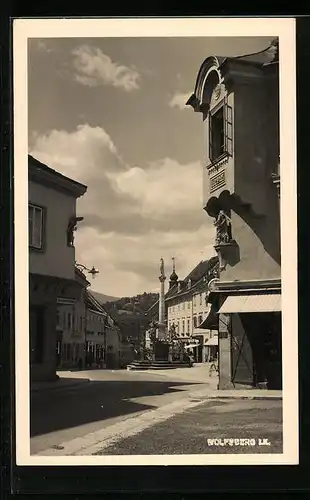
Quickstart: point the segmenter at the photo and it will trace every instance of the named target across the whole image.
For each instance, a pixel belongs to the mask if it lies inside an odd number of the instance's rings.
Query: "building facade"
[[[165,298],[167,325],[168,332],[174,332],[176,338],[184,344],[184,348],[193,354],[195,362],[204,362],[212,360],[217,357],[217,336],[218,328],[216,315],[210,316],[211,310],[211,306],[208,301],[208,283],[213,277],[217,275],[218,265],[217,256],[206,261],[200,262],[189,274],[184,280],[179,280],[174,269],[170,279],[170,286]]]
[[[120,328],[114,319],[110,315],[108,318],[106,333],[107,342],[106,361],[106,367],[111,369],[116,368],[123,368],[124,358],[124,352],[122,344],[121,336],[121,332]]]
[[[56,364],[57,368],[85,368],[86,326],[86,304],[85,299],[87,287],[90,285],[85,276],[78,268],[75,268],[75,279],[80,285],[80,290],[78,295],[75,300],[61,297],[57,297],[57,315],[56,338]]]
[[[194,92],[187,102],[197,112],[201,113],[205,129],[206,159],[203,171],[204,211],[214,220],[215,236],[214,246],[219,258],[220,276],[211,284],[209,299],[219,316],[219,354],[220,388],[251,386],[281,388],[282,365],[281,334],[281,275],[279,182],[280,178],[279,159],[279,107],[278,42],[274,41],[264,52],[233,58],[208,57],[203,63],[198,73]]]
[[[74,232],[80,219],[76,215],[76,200],[86,192],[87,187],[80,183],[66,177],[28,155],[28,188],[29,196],[28,219],[29,273],[29,322],[30,368],[31,380],[35,381],[52,380],[56,378],[56,351],[58,306],[60,301],[69,301],[73,304],[79,300],[84,286],[75,279],[75,261]]]
[[[89,289],[86,294],[86,368],[96,367],[114,369],[120,368],[120,354],[121,348],[120,329],[113,318],[106,310],[103,304],[98,301]]]

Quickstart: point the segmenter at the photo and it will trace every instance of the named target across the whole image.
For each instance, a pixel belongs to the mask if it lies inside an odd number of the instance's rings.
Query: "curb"
[[[44,391],[54,391],[66,389],[71,388],[77,388],[81,386],[91,382],[91,379],[85,379],[87,380],[82,380],[84,381],[77,384],[77,383],[66,384],[66,385],[41,387],[35,388],[31,388],[30,392],[33,393]],[[56,384],[58,383],[56,382],[55,382]]]
[[[283,400],[282,396],[275,396],[277,395],[271,396],[263,396],[240,395],[208,395],[210,396],[205,396],[200,399],[208,400],[212,400],[214,399],[221,400]]]

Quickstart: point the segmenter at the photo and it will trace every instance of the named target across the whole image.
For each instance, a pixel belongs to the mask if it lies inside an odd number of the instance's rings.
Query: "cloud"
[[[40,39],[32,38],[34,39],[29,38],[28,41],[29,47],[31,50],[35,50],[39,52],[48,53],[54,52],[52,47],[47,39]]]
[[[183,110],[187,109],[186,103],[190,96],[192,92],[190,91],[186,93],[182,93],[178,92],[174,94],[169,103],[169,106],[173,108],[180,108],[178,109]]]
[[[133,294],[158,288],[158,263],[161,256],[169,261],[172,255],[176,256],[179,276],[187,274],[198,261],[213,255],[213,225],[202,209],[202,166],[197,162],[182,165],[173,159],[165,158],[140,166],[131,166],[126,163],[118,151],[110,136],[101,127],[93,127],[85,124],[78,126],[75,131],[54,130],[44,136],[34,135],[34,145],[30,153],[35,157],[62,173],[87,185],[88,189],[86,194],[78,200],[77,207],[78,214],[84,216],[84,221],[79,226],[76,236],[76,259],[89,267],[93,265],[101,271],[94,282],[95,290],[116,296]]]
[[[110,57],[102,52],[99,48],[84,45],[75,49],[72,53],[74,58],[73,61],[73,65],[75,72],[75,80],[81,84],[86,86],[95,87],[102,85],[111,85],[129,92],[139,88],[140,74],[133,68],[128,67],[112,61]]]

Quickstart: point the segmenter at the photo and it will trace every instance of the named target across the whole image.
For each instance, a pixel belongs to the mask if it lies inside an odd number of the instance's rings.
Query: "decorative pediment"
[[[218,87],[222,82],[222,78],[219,70],[220,62],[219,58],[212,56],[205,59],[205,60],[201,66],[196,79],[195,91],[189,99],[186,104],[191,106],[197,112],[201,112],[204,118],[206,117],[209,111],[212,99],[216,99],[217,94],[220,87]],[[215,93],[213,92],[217,89]]]

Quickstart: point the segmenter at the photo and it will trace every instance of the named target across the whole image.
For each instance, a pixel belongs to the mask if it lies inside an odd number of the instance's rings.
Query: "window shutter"
[[[225,135],[225,149],[227,153],[231,156],[233,155],[233,118],[232,107],[227,104],[227,102],[225,102],[224,113],[225,127],[224,125]]]
[[[210,112],[209,117],[208,123],[209,127],[209,158],[212,163],[213,154],[212,156],[212,116]]]

